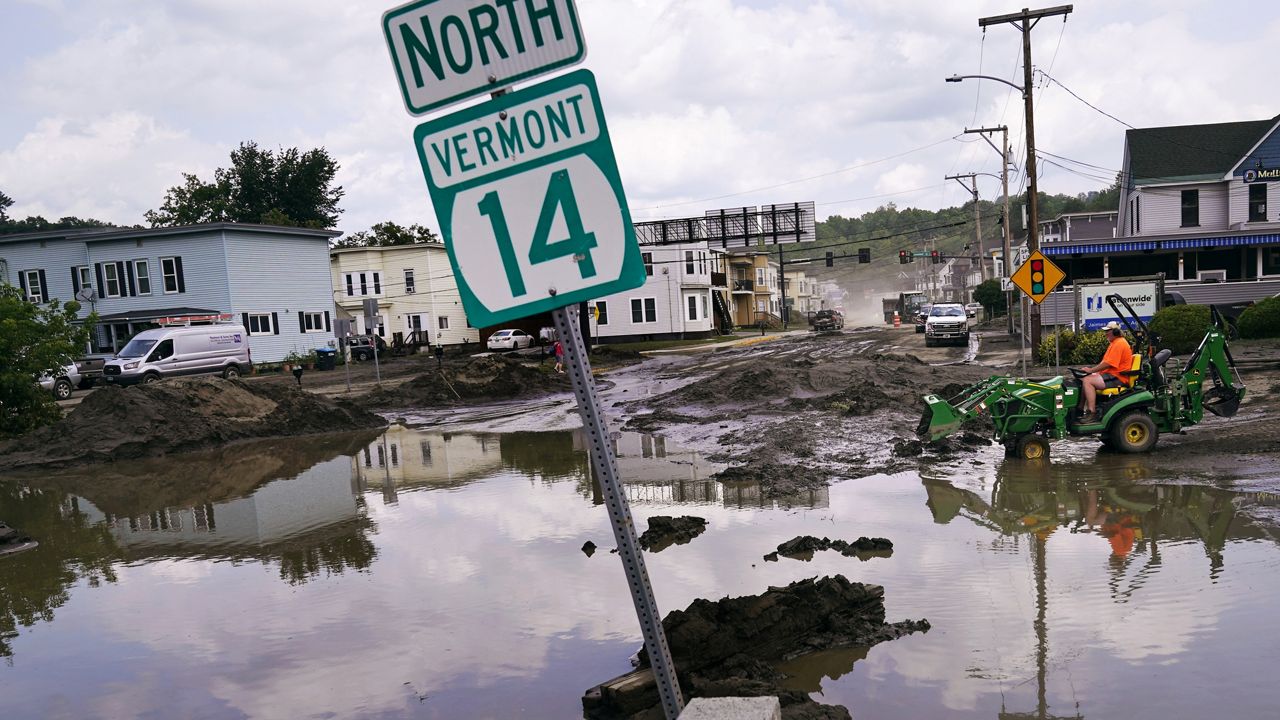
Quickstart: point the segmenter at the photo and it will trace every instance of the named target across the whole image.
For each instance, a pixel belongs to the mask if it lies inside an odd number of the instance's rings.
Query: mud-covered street
[[[601,352],[596,381],[684,690],[690,696],[768,694],[782,699],[784,718],[990,716],[1005,707],[1106,716],[1120,702],[1136,717],[1186,716],[1210,695],[1241,717],[1261,717],[1272,700],[1240,669],[1276,652],[1262,633],[1280,563],[1276,433],[1270,425],[1280,349],[1270,342],[1237,343],[1233,349],[1249,391],[1238,413],[1164,436],[1150,454],[1120,455],[1087,438],[1056,441],[1050,463],[1009,459],[982,422],[937,443],[915,436],[924,394],[953,395],[968,384],[1016,371],[1020,348],[998,329],[988,329],[964,346],[928,348],[911,328],[863,327],[827,334],[779,333],[707,347],[645,354]],[[0,614],[0,651],[8,659],[17,716],[46,716],[65,686],[80,688],[64,705],[88,716],[124,682],[138,707],[159,707],[175,687],[215,718],[278,704],[291,691],[297,715],[452,717],[526,717],[654,718],[657,697],[646,670],[627,591],[566,381],[534,352],[389,362],[385,382],[368,390],[359,365],[349,394],[342,370],[293,378],[177,381],[96,392],[30,446],[3,447],[0,505],[5,521],[39,544],[0,563],[6,606]],[[136,658],[121,681],[73,658],[125,652]],[[101,427],[92,442],[69,440]]]

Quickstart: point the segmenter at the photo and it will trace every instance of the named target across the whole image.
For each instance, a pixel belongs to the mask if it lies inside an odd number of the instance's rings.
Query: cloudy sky
[[[859,214],[886,202],[929,208],[958,204],[966,193],[945,174],[999,171],[999,156],[964,128],[1007,123],[1015,148],[1022,144],[1022,111],[1016,91],[993,81],[942,82],[951,74],[989,74],[1021,82],[1020,34],[1010,25],[979,29],[977,18],[1020,10],[1008,1],[805,0],[577,0],[589,51],[584,65],[596,74],[632,212],[636,220],[701,214],[711,208],[816,200],[819,217]],[[416,120],[403,107],[380,27],[381,14],[394,3],[347,0],[0,0],[0,189],[17,201],[9,214],[92,217],[121,224],[137,224],[188,171],[208,179],[240,141],[253,140],[269,148],[323,146],[338,159],[345,193],[340,230],[355,231],[384,220],[437,226],[412,142]],[[1280,8],[1267,1],[1157,0],[1120,3],[1080,0],[1067,20],[1045,18],[1033,32],[1034,65],[1095,106],[1136,127],[1259,119],[1278,115],[1273,60],[1266,50],[1280,34]],[[1120,165],[1124,127],[1047,81],[1036,81],[1037,148],[1087,165],[1054,160],[1077,171],[1042,165],[1041,189],[1073,194],[1102,188]],[[979,191],[989,199],[999,194],[998,180],[982,176]]]

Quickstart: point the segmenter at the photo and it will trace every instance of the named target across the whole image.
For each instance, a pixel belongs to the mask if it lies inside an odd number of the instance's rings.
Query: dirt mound
[[[846,556],[867,559],[871,557],[887,557],[892,554],[893,543],[886,538],[870,538],[863,536],[852,542],[812,536],[798,536],[777,546],[777,550],[764,558],[776,560],[778,555],[809,561],[816,551],[835,550]]]
[[[54,467],[158,456],[219,446],[237,440],[373,428],[385,425],[385,420],[344,400],[329,399],[284,384],[256,383],[210,377],[178,379],[126,388],[108,386],[91,393],[63,420],[0,446],[0,470],[39,466]]]
[[[451,360],[438,369],[432,369],[399,386],[378,389],[357,400],[366,407],[381,408],[410,407],[527,397],[571,390],[567,375],[553,373],[551,364],[533,365],[505,355],[482,355]]]
[[[674,544],[686,544],[706,530],[707,519],[694,516],[654,516],[648,519],[648,529],[637,539],[642,549],[656,553]]]
[[[786,587],[772,587],[760,595],[716,600],[696,599],[686,610],[670,612],[663,621],[668,644],[686,698],[696,697],[777,695],[783,703],[783,718],[849,718],[844,708],[819,705],[802,692],[782,689],[780,682],[784,679],[771,664],[826,649],[872,645],[930,628],[927,620],[886,623],[882,587],[854,582],[838,576],[798,581]],[[659,703],[645,652],[641,651],[641,670],[590,690],[583,700],[586,717],[595,719],[633,717]]]
[[[711,479],[724,483],[742,483],[760,486],[760,494],[765,500],[789,496],[802,492],[826,487],[829,483],[830,474],[820,469],[801,463],[783,463],[760,459],[747,464],[728,468],[711,476]]]

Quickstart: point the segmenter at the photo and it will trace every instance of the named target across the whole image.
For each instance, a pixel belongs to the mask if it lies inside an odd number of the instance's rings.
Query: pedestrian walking
[[[564,348],[560,341],[557,340],[554,345],[554,353],[556,361],[555,371],[562,374],[566,371],[563,369],[564,355]]]

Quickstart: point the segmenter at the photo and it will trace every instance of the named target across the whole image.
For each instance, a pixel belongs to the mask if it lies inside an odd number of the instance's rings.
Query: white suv
[[[962,344],[967,345],[969,340],[969,328],[967,324],[967,314],[964,305],[953,303],[937,303],[932,306],[925,323],[925,343],[928,348],[946,340],[958,340]]]

